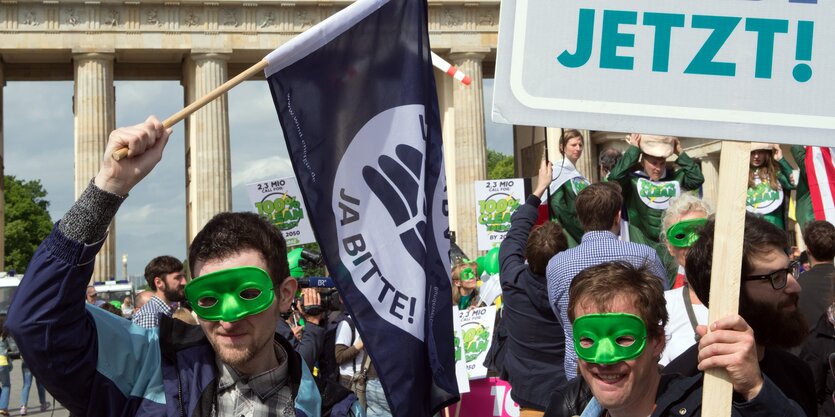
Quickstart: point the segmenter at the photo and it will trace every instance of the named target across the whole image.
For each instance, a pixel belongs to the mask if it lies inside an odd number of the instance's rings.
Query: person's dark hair
[[[621,261],[613,261],[590,267],[580,272],[573,280],[570,286],[569,293],[568,317],[572,323],[576,317],[576,308],[581,305],[594,305],[599,312],[611,312],[611,306],[616,297],[629,297],[629,302],[634,305],[639,312],[638,316],[645,321],[648,337],[655,339],[664,338],[664,329],[668,319],[663,285],[660,279],[650,272],[647,264],[637,267],[627,262]]]
[[[766,253],[774,249],[782,250],[788,254],[788,241],[785,231],[756,214],[746,213],[745,218],[745,227],[743,241],[743,253],[740,277],[749,276],[754,268],[753,263],[755,257]],[[710,218],[699,234],[699,238],[690,248],[686,256],[685,272],[687,280],[700,300],[709,308],[709,297],[714,240],[715,218]]]
[[[164,279],[167,274],[177,272],[181,272],[183,269],[183,265],[181,261],[171,256],[163,255],[152,259],[145,267],[144,276],[148,285],[152,291],[156,291],[157,289],[154,282],[154,277],[160,277]]]
[[[611,182],[601,182],[589,185],[578,194],[575,204],[578,217],[585,231],[599,231],[604,230],[608,231],[612,228],[614,220],[622,206],[623,202],[623,198],[621,192],[621,188],[617,183]]]
[[[537,275],[544,276],[548,262],[554,255],[567,249],[569,244],[561,226],[551,221],[547,221],[542,224],[531,231],[527,243],[525,253],[531,272]]]
[[[225,212],[217,215],[211,219],[195,237],[190,247],[188,257],[190,269],[195,274],[195,263],[201,261],[220,260],[234,255],[246,249],[254,250],[260,253],[264,259],[268,268],[268,272],[274,285],[278,286],[290,275],[288,266],[286,244],[281,232],[273,225],[263,218],[254,213],[244,212]]]
[[[598,160],[600,167],[604,169],[607,173],[611,171],[614,166],[615,166],[622,156],[622,152],[612,147],[608,147],[602,151],[599,155]]]
[[[111,313],[120,317],[122,317],[122,315],[121,310],[120,310],[112,304],[108,302],[107,302],[99,306],[103,309]]]
[[[809,223],[805,228],[803,232],[803,237],[808,253],[818,261],[827,261],[831,262],[835,256],[835,227],[827,221],[817,220]]]
[[[578,138],[582,141],[584,139],[582,134],[576,129],[565,129],[560,139],[559,146],[560,153],[564,155],[564,150],[570,139]]]

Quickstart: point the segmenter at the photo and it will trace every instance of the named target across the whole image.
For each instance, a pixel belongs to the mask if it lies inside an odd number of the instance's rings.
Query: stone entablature
[[[284,34],[293,34],[301,32],[330,16],[350,3],[346,1],[244,2],[235,1],[191,2],[88,1],[82,2],[48,1],[33,2],[0,0],[0,32],[3,36],[36,32],[50,32],[99,34],[127,32],[154,33],[189,33]],[[499,1],[452,2],[435,1],[430,3],[429,18],[429,32],[465,32],[498,33]]]

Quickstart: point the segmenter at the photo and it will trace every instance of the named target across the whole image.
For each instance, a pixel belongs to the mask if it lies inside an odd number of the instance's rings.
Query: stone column
[[[191,242],[196,234],[215,214],[232,210],[231,181],[228,109],[227,95],[223,95],[196,112],[187,119],[185,131],[185,143],[187,203],[186,211],[187,225],[187,241]],[[229,55],[224,53],[210,52],[193,52],[186,61],[184,71],[185,99],[186,105],[200,98],[227,80],[228,74],[227,63]]]
[[[703,199],[711,205],[715,210],[718,200],[719,170],[719,156],[714,154],[710,154],[701,158],[701,170],[704,177],[704,182],[702,186]]]
[[[3,238],[0,242],[0,270],[5,270],[5,265],[4,261],[5,255],[5,249],[4,245],[5,239],[5,225],[4,221],[5,207],[4,190],[5,192],[4,181],[4,176],[5,172],[4,165],[4,147],[3,124],[2,110],[3,108],[3,88],[5,84],[4,63],[0,59],[0,238]]]
[[[598,182],[599,170],[597,160],[597,152],[590,136],[590,131],[586,129],[578,129],[583,136],[584,140],[583,152],[580,158],[577,162],[576,167],[590,182]]]
[[[435,69],[436,91],[438,95],[439,110],[442,133],[444,144],[443,148],[445,169],[447,185],[447,197],[449,202],[456,201],[457,194],[457,188],[455,185],[455,168],[456,164],[455,151],[455,115],[453,99],[453,89],[452,82],[460,82],[450,77],[446,74]],[[449,210],[449,225],[450,231],[457,231],[457,213],[453,210]]]
[[[453,50],[450,57],[454,64],[471,78],[472,82],[468,87],[459,82],[453,83],[453,99],[455,115],[455,166],[449,169],[455,169],[456,200],[450,200],[450,210],[456,213],[456,234],[458,244],[467,255],[473,257],[478,256],[474,187],[473,181],[487,179],[486,164],[486,141],[484,125],[482,63],[487,51],[473,51],[459,52]]]
[[[107,52],[78,52],[73,54],[74,70],[74,99],[73,99],[75,134],[75,197],[79,197],[100,168],[109,133],[115,128],[115,93],[113,79],[114,55],[111,50]],[[115,277],[115,218],[110,226],[109,233],[103,246],[96,257],[92,281],[103,281]]]

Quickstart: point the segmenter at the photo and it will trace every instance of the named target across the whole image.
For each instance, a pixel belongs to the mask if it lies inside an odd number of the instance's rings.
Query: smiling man
[[[574,339],[581,374],[594,396],[583,412],[581,417],[701,416],[703,375],[688,377],[661,374],[658,362],[665,345],[664,327],[668,319],[661,282],[645,269],[623,262],[611,262],[589,268],[580,273],[572,283],[569,297]],[[752,330],[739,315],[731,315],[711,324],[711,333],[707,334],[705,326],[698,326],[701,335],[699,365],[701,370],[719,367],[726,368],[734,389],[733,416],[803,416],[803,411],[759,371]]]
[[[309,371],[287,341],[274,332],[281,311],[288,309],[297,286],[289,277],[285,243],[280,231],[253,213],[222,213],[212,218],[196,236],[190,248],[189,260],[194,279],[184,286],[184,295],[200,319],[199,328],[161,314],[158,328],[147,329],[81,302],[92,271],[94,260],[117,209],[132,188],[157,165],[170,134],[154,116],[143,123],[111,132],[100,172],[37,250],[11,307],[6,327],[13,333],[34,375],[74,415],[99,416],[275,416],[315,417],[329,412],[332,416],[363,416],[354,395],[332,386],[323,400]],[[118,148],[129,148],[129,158],[116,161],[110,156]]]

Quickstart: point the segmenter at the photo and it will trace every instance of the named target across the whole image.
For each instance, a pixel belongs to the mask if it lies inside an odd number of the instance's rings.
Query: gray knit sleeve
[[[100,189],[91,181],[79,198],[63,217],[59,224],[59,229],[67,238],[87,244],[91,244],[99,241],[105,236],[106,232],[118,209],[127,196],[120,196]]]

